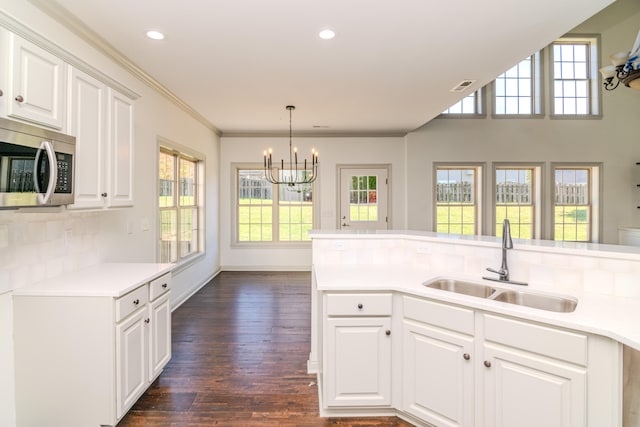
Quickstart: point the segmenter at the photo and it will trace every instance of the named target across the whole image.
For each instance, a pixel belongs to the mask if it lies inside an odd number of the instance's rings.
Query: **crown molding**
[[[217,135],[221,136],[220,130],[201,114],[176,95],[115,48],[103,38],[54,0],[27,0],[32,4],[113,61],[121,66],[135,77],[162,95],[206,127]],[[131,92],[134,96],[128,95],[134,99],[141,97],[124,86],[80,59],[70,54],[24,25],[3,13],[0,17],[2,25],[6,16],[10,22],[6,27],[60,57],[65,61],[120,91],[126,94]]]

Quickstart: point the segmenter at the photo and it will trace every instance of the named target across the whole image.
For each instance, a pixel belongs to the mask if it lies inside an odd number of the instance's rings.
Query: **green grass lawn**
[[[555,223],[554,236],[555,240],[578,241],[589,241],[589,212],[587,207],[560,206],[555,208],[554,225]],[[437,208],[437,221],[436,232],[459,234],[475,234],[475,206],[441,206]],[[533,208],[524,206],[520,207],[516,206],[511,207],[499,206],[496,210],[496,234],[501,237],[502,223],[506,217],[510,221],[512,237],[517,238],[532,239]]]
[[[256,199],[245,199],[240,201],[238,212],[239,233],[238,237],[239,241],[273,241],[273,205],[268,201]],[[313,228],[313,210],[311,202],[279,202],[278,215],[279,241],[309,241],[308,232]]]

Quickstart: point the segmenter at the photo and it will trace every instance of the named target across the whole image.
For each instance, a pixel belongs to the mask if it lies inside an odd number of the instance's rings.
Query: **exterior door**
[[[340,181],[339,185],[340,191],[339,229],[388,229],[388,171],[387,167],[377,168],[346,168],[340,168]]]

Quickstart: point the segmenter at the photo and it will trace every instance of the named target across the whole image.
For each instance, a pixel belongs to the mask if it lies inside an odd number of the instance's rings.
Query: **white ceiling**
[[[225,135],[287,133],[288,113],[284,107],[290,103],[297,107],[293,115],[294,134],[402,134],[421,126],[462,97],[479,88],[520,60],[543,47],[610,4],[614,0],[447,0],[91,0],[56,0],[60,5],[203,116]],[[460,95],[449,90],[465,79],[477,80],[474,85]],[[336,39],[322,41],[316,34],[328,26],[337,32]],[[156,28],[167,35],[164,41],[146,39],[145,31]]]

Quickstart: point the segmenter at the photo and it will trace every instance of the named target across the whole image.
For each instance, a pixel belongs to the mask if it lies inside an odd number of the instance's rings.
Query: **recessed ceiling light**
[[[154,30],[149,30],[151,31],[147,31],[146,35],[150,38],[156,40],[161,40],[165,38],[164,34],[158,31]]]
[[[328,40],[332,39],[334,38],[336,34],[334,30],[329,29],[325,29],[321,31],[320,31],[318,35],[321,39]]]

